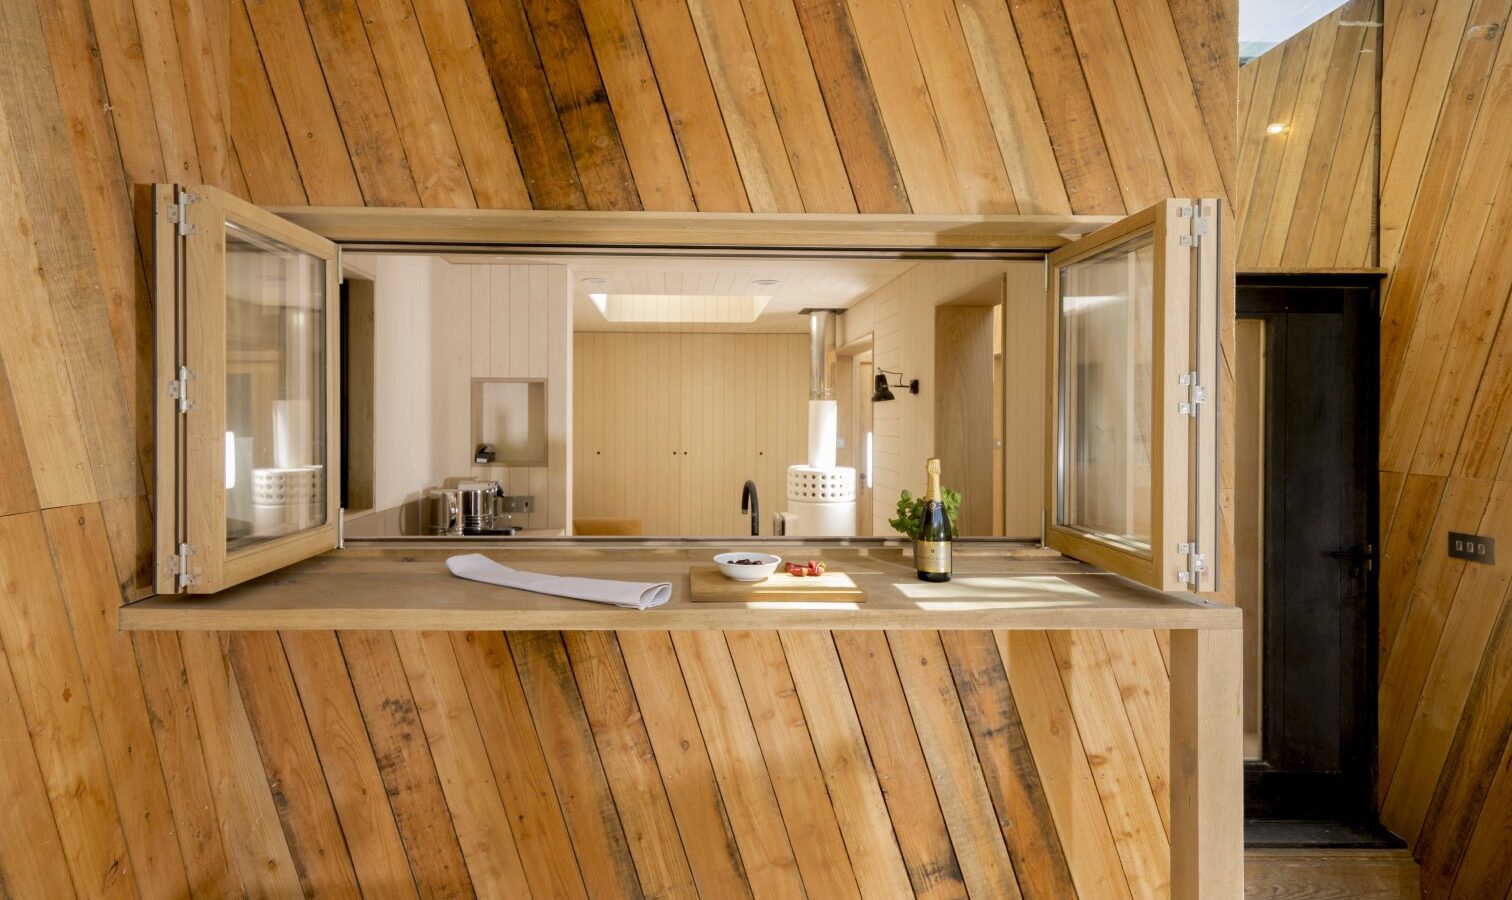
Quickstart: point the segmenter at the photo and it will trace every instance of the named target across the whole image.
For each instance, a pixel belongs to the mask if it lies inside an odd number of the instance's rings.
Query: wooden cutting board
[[[844,572],[831,569],[819,576],[796,577],[781,569],[761,582],[739,582],[728,578],[715,566],[694,566],[690,568],[691,599],[696,602],[722,601],[727,602],[774,601],[813,602],[865,602],[865,592]]]

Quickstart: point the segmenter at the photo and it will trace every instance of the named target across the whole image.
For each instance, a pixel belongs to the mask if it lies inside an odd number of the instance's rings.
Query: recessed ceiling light
[[[583,284],[592,285],[603,285],[608,283],[608,278],[594,276],[581,279]]]
[[[1287,130],[1287,126],[1283,123],[1270,123],[1266,129],[1267,133],[1274,135],[1283,133]]]
[[[779,279],[771,278],[761,278],[752,280],[752,284],[763,286],[774,286],[780,283]]]

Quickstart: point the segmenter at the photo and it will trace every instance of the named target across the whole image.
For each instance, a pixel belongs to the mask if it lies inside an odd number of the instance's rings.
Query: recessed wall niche
[[[494,466],[548,466],[547,380],[522,378],[474,378],[471,383],[472,445],[474,452],[482,444],[492,445],[495,452]]]

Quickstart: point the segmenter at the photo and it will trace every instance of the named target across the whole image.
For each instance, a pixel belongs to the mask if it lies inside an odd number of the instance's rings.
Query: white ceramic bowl
[[[733,580],[745,582],[755,582],[763,580],[771,575],[782,562],[780,557],[769,554],[753,552],[736,552],[717,554],[713,559],[725,576]],[[758,565],[734,563],[740,559],[753,559],[761,561]]]

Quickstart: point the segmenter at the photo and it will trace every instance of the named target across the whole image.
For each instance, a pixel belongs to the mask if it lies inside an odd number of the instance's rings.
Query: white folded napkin
[[[670,599],[672,587],[669,582],[641,583],[589,578],[557,576],[511,569],[481,554],[476,553],[449,557],[446,564],[451,573],[462,578],[533,592],[636,609],[646,609],[664,604]]]

